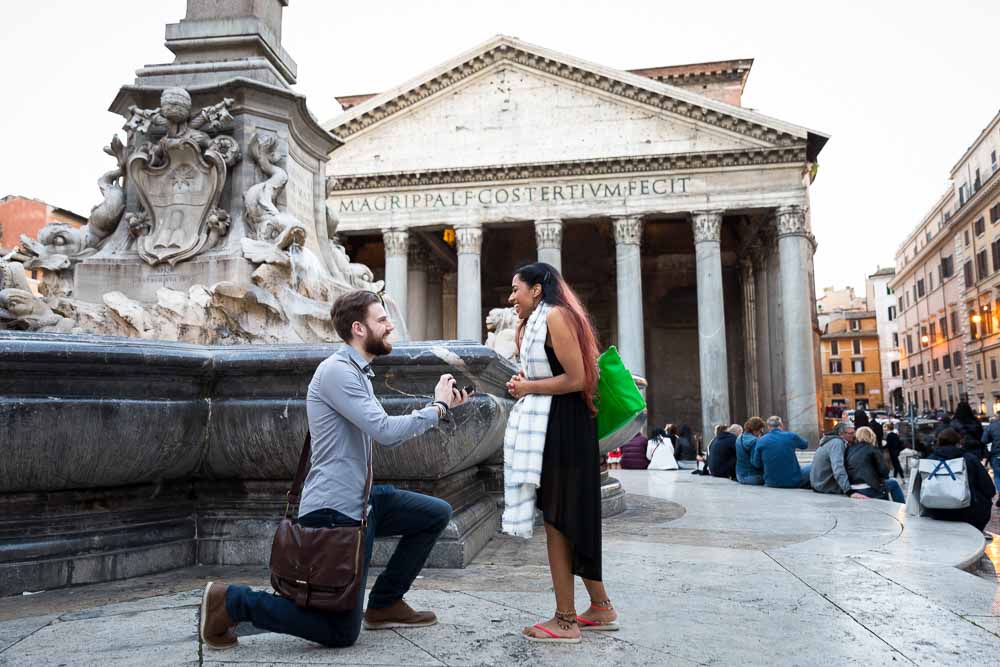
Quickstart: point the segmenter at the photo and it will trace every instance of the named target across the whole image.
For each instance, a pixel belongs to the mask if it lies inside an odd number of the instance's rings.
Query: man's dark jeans
[[[360,632],[363,610],[364,590],[375,537],[403,536],[384,571],[377,579],[369,596],[369,607],[384,609],[403,597],[422,568],[433,546],[448,524],[453,510],[447,502],[430,496],[397,489],[390,485],[377,485],[372,490],[365,547],[364,576],[356,608],[349,612],[325,613],[298,607],[294,602],[275,594],[251,590],[248,586],[230,585],[226,595],[226,610],[234,622],[250,621],[257,628],[296,636],[328,646],[341,647],[353,645]],[[304,526],[359,525],[358,521],[332,509],[321,509],[303,516],[299,521]]]

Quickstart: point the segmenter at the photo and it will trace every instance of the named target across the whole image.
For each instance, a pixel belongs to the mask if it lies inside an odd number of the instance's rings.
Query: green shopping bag
[[[609,347],[598,359],[599,377],[596,405],[598,409],[596,417],[597,423],[598,439],[601,440],[634,420],[636,416],[646,409],[646,403],[636,385],[631,373],[624,365],[614,345]]]

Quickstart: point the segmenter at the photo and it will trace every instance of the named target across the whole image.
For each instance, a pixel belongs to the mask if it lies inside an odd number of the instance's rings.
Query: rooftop
[[[746,84],[754,59],[743,59],[714,61],[698,63],[627,70],[626,71],[664,83],[675,85],[685,85],[713,80],[718,81],[739,81],[741,93]],[[338,96],[334,97],[345,111],[378,95],[380,93],[369,93]]]

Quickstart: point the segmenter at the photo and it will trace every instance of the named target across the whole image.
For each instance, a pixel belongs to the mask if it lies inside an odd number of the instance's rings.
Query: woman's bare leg
[[[572,571],[572,547],[565,537],[552,525],[545,523],[549,567],[556,599],[556,611],[560,614],[540,625],[563,637],[579,637],[580,631],[575,619],[574,578]],[[534,628],[528,627],[523,632],[536,637],[547,637],[544,633]]]
[[[618,615],[611,603],[603,582],[582,578],[584,584],[588,592],[592,606],[587,610],[579,615],[581,618],[598,623],[610,623],[617,620]]]

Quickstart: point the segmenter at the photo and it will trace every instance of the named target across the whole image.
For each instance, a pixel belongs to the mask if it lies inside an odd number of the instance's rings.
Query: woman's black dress
[[[572,571],[574,575],[597,581],[601,581],[601,537],[600,460],[595,419],[587,405],[582,392],[552,396],[543,457],[541,480],[536,499],[536,507],[542,511],[545,521],[558,529],[572,545]],[[554,377],[565,372],[553,349],[546,345],[545,350]]]

